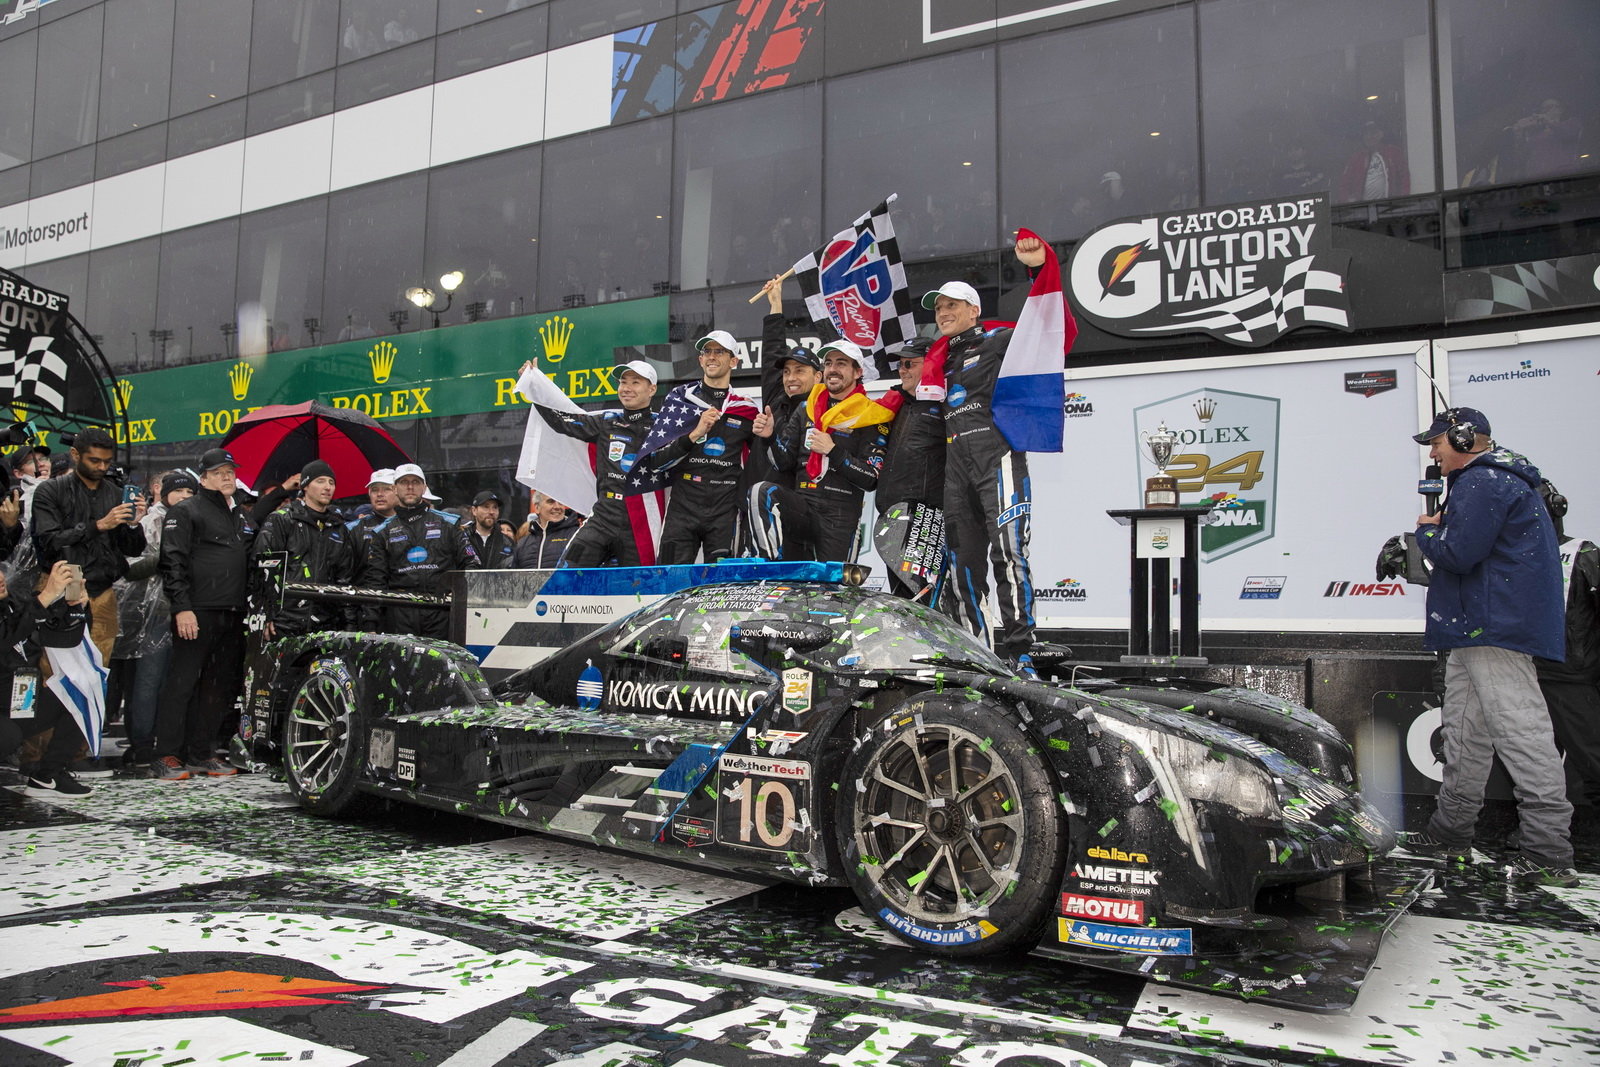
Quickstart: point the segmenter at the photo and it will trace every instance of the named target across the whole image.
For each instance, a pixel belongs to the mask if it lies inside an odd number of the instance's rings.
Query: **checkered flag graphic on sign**
[[[51,349],[53,337],[38,335],[31,338],[25,351],[20,353],[11,349],[0,349],[0,405],[8,406],[15,403],[25,403],[56,412],[64,412],[66,407],[67,375],[67,361]]]
[[[820,329],[827,323],[842,338],[856,342],[868,355],[898,348],[917,334],[913,316],[913,304],[888,207],[896,197],[891,195],[857,220],[852,227],[835,234],[827,243],[792,265],[811,319]],[[864,288],[871,279],[886,280],[890,288],[889,298],[879,306],[880,319],[876,333],[869,341],[860,334],[857,312],[870,302],[864,297]],[[825,292],[822,267],[829,251],[843,242],[855,248],[852,261],[871,260],[870,270],[857,270],[847,263],[845,271],[833,273],[845,283]]]
[[[1176,314],[1182,322],[1139,328],[1138,332],[1170,332],[1203,330],[1240,344],[1257,345],[1268,343],[1284,333],[1303,325],[1314,324],[1348,329],[1349,306],[1343,278],[1339,273],[1312,268],[1316,256],[1304,256],[1285,267],[1281,284],[1275,288],[1262,287],[1222,303]]]

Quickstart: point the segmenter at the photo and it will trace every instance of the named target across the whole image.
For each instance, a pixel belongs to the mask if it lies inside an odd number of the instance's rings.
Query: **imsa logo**
[[[1404,596],[1405,592],[1403,583],[1364,583],[1336,580],[1329,583],[1323,595],[1325,598],[1367,596]]]

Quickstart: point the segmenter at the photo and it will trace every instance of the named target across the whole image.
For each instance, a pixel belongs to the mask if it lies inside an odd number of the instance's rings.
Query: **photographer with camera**
[[[1569,832],[1572,811],[1548,711],[1536,677],[1533,657],[1560,660],[1565,657],[1564,604],[1555,529],[1539,490],[1541,474],[1527,458],[1494,444],[1486,416],[1471,408],[1453,408],[1440,413],[1415,440],[1426,445],[1445,478],[1449,492],[1442,510],[1417,517],[1416,549],[1432,568],[1428,585],[1425,648],[1448,652],[1442,717],[1444,772],[1435,811],[1423,832],[1401,835],[1408,850],[1454,861],[1468,856],[1494,756],[1499,755],[1515,786],[1523,850],[1505,872],[1510,880],[1529,885],[1568,886],[1577,884]]]

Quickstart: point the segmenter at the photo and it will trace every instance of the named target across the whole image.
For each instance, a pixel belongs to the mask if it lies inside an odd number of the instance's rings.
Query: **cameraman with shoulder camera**
[[[1429,447],[1446,480],[1449,495],[1440,513],[1418,516],[1417,547],[1432,569],[1428,587],[1425,648],[1448,652],[1443,713],[1444,776],[1435,810],[1424,831],[1401,836],[1407,849],[1452,860],[1468,856],[1493,758],[1498,754],[1514,783],[1524,852],[1506,869],[1511,880],[1531,885],[1568,886],[1577,884],[1569,833],[1572,811],[1548,711],[1535,675],[1534,658],[1564,659],[1564,609],[1555,529],[1538,490],[1541,474],[1524,456],[1493,444],[1487,417],[1472,408],[1445,410],[1414,440]]]

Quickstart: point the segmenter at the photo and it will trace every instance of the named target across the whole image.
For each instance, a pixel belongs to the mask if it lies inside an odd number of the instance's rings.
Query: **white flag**
[[[517,481],[532,490],[542,492],[582,515],[592,514],[596,499],[596,484],[588,443],[561,434],[548,426],[538,412],[531,407],[516,471]],[[532,405],[567,412],[583,411],[543,373],[531,367],[523,373],[517,383],[518,392]]]

